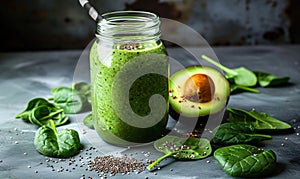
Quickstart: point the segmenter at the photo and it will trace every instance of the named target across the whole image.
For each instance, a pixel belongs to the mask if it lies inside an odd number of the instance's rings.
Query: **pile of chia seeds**
[[[139,162],[138,160],[134,158],[130,158],[126,156],[117,157],[110,155],[106,156],[98,156],[94,158],[94,160],[89,162],[88,166],[90,170],[94,170],[99,174],[110,173],[111,177],[112,176],[118,173],[123,174],[128,174],[132,172],[134,172],[137,174],[145,170],[145,166],[143,162]]]

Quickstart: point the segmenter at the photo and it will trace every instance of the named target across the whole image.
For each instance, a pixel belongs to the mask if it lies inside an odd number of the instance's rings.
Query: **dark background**
[[[220,0],[91,0],[91,2],[100,13],[117,10],[145,10],[154,12],[163,17],[179,21],[197,30],[212,46],[253,45],[300,44],[300,24],[299,26],[300,10],[300,0],[232,0],[228,1]],[[0,0],[0,14],[1,26],[0,30],[1,42],[0,51],[22,51],[45,50],[78,49],[82,49],[94,38],[95,24],[92,19],[88,16],[86,11],[82,8],[77,0]],[[182,42],[188,45],[197,45],[197,42],[188,41],[185,36],[180,36]],[[176,30],[171,33],[177,34]]]

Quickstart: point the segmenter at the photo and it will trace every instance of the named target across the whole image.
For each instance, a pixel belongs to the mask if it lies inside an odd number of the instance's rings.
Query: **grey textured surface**
[[[33,145],[34,134],[37,128],[18,119],[14,119],[14,115],[23,110],[28,100],[34,97],[49,97],[51,88],[58,86],[70,86],[72,82],[74,73],[81,51],[63,51],[59,52],[17,53],[0,53],[0,174],[0,178],[80,178],[83,174],[97,179],[97,174],[93,171],[86,171],[87,160],[98,155],[120,152],[126,153],[140,159],[146,159],[142,152],[151,152],[149,159],[154,159],[162,155],[149,146],[127,149],[111,146],[101,141],[95,132],[86,128],[82,125],[82,119],[85,114],[71,115],[71,123],[58,128],[61,129],[66,127],[78,130],[84,147],[83,152],[73,158],[77,161],[69,166],[69,159],[62,161],[45,157],[36,152]],[[244,93],[232,95],[228,105],[245,109],[255,108],[259,111],[267,113],[289,123],[295,127],[295,132],[290,134],[282,134],[274,135],[271,141],[264,141],[265,148],[274,150],[278,158],[278,167],[272,178],[287,178],[291,179],[300,177],[300,156],[299,152],[300,142],[300,136],[296,134],[300,132],[300,58],[300,46],[259,46],[255,47],[220,47],[214,49],[221,63],[230,67],[246,66],[254,70],[261,70],[281,76],[291,76],[291,84],[287,86],[274,88],[259,88],[261,94]],[[132,173],[128,175],[117,175],[113,178],[154,178],[231,178],[221,170],[213,156],[203,160],[193,161],[176,161],[168,160],[169,164],[154,173],[146,171],[139,174]],[[190,57],[181,50],[177,49],[168,49],[169,53],[185,65],[189,65],[191,61]],[[97,150],[87,150],[92,146],[96,146]],[[83,156],[84,165],[78,159]],[[61,167],[65,169],[61,172],[57,172]],[[51,171],[51,164],[56,171]]]

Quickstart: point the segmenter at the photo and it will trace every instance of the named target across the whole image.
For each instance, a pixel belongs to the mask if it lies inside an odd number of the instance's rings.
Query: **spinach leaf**
[[[255,129],[252,124],[246,123],[226,123],[222,124],[213,130],[213,136],[212,141],[215,143],[223,145],[228,145],[246,143],[257,142],[262,140],[271,139],[270,135],[259,134],[255,133]]]
[[[28,103],[26,109],[22,112],[16,115],[15,114],[15,118],[21,118],[25,121],[29,122],[29,116],[31,116],[31,113],[32,109],[33,109],[39,106],[45,105],[50,107],[52,107],[50,106],[55,107],[53,104],[49,103],[46,99],[42,98],[33,98],[35,99],[31,99]]]
[[[254,93],[259,93],[259,90],[249,87],[235,84],[233,82],[232,84],[231,82],[230,87],[231,94],[237,93],[242,91],[246,91]]]
[[[216,66],[223,70],[226,74],[225,76],[227,79],[231,79],[235,82],[233,83],[242,86],[250,87],[251,86],[255,86],[257,82],[257,78],[255,74],[250,70],[244,67],[234,68],[236,69],[230,69],[224,66],[205,55],[202,55],[201,57],[208,62],[211,63]]]
[[[253,125],[256,130],[279,130],[290,129],[291,127],[291,125],[272,117],[269,114],[265,113],[260,113],[253,109],[249,112],[241,109],[235,108],[227,108],[228,113],[229,111],[229,116],[228,120],[231,122],[238,122],[249,123]]]
[[[272,74],[264,72],[258,71],[254,71],[254,72],[258,79],[258,83],[261,87],[274,86],[282,85],[287,84],[290,78],[291,77],[283,77],[279,78],[276,76]]]
[[[77,154],[79,151],[81,147],[79,136],[77,132],[77,131],[70,129],[65,129],[59,132],[57,132],[56,127],[53,121],[51,119],[50,121],[50,125],[51,127],[44,125],[38,129],[35,135],[34,141],[34,145],[37,151],[46,156],[52,157],[65,158],[71,157]]]
[[[77,91],[82,95],[86,97],[88,103],[91,105],[91,85],[87,83],[83,82],[78,82],[80,83],[75,83],[72,85],[72,89]]]
[[[207,139],[201,138],[185,138],[174,136],[172,136],[168,135],[154,142],[154,145],[155,149],[161,152],[165,153],[165,155],[159,158],[149,165],[148,165],[147,169],[150,170],[163,160],[169,157],[173,157],[177,159],[186,160],[193,160],[202,159],[207,157],[211,154],[212,150],[210,143]]]
[[[216,66],[224,71],[226,79],[228,80],[231,86],[231,92],[237,93],[242,91],[246,91],[255,93],[259,93],[259,90],[258,90],[251,88],[257,85],[257,83],[262,87],[273,86],[277,86],[287,84],[290,78],[291,77],[285,77],[279,78],[272,74],[264,72],[258,71],[252,71],[244,67],[234,68],[236,69],[230,69],[218,63],[209,57],[205,55],[200,56],[206,61]]]
[[[92,117],[92,113],[90,113],[86,116],[85,117],[83,120],[84,125],[91,129],[94,129],[93,118]]]
[[[51,90],[51,91],[53,95],[53,99],[54,103],[62,109],[63,109],[65,113],[70,114],[74,114],[79,112],[83,110],[82,109],[86,100],[86,98],[78,92],[77,91],[67,87],[58,87]]]
[[[267,175],[271,173],[276,167],[276,154],[271,150],[261,150],[254,146],[243,144],[234,145],[221,148],[217,149],[214,153],[215,158],[226,173],[232,176],[237,177],[262,177]]]
[[[15,118],[20,118],[24,120],[25,122],[29,122],[36,125],[40,126],[44,125],[48,125],[50,119],[53,120],[57,127],[58,126],[64,124],[68,121],[68,117],[65,115],[64,111],[55,105],[47,101],[46,99],[42,98],[34,98],[28,102],[27,106],[25,110],[19,114],[16,115]]]

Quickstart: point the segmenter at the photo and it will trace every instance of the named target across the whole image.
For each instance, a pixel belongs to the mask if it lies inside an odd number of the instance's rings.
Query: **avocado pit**
[[[227,104],[230,94],[230,88],[229,83],[222,73],[215,69],[210,67],[204,66],[191,66],[175,72],[170,78],[169,90],[170,114],[175,120],[179,116],[190,117],[196,117],[201,118],[213,114],[217,113],[222,111]]]
[[[184,89],[183,94],[185,98],[186,99],[193,102],[201,103],[205,103],[211,101],[213,98],[215,90],[215,86],[212,79],[208,76],[204,74],[197,74],[193,75],[187,79],[184,85]]]

